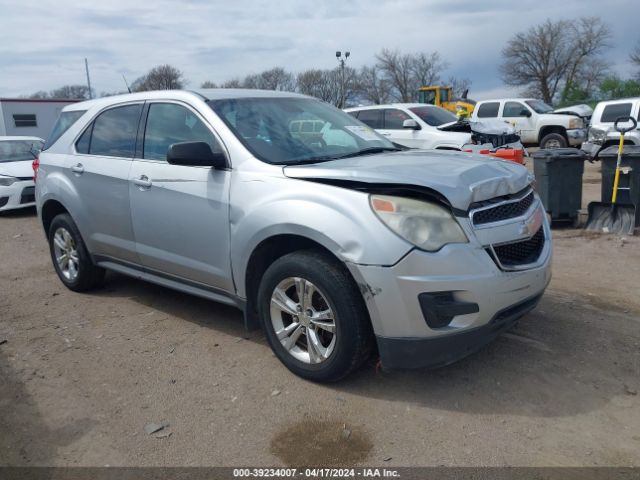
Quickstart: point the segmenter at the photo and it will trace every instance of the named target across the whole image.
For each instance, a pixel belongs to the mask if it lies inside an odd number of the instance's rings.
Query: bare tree
[[[229,80],[228,80],[221,84],[220,88],[231,88],[229,89],[237,88],[241,88],[243,87],[243,83],[238,78],[234,78]]]
[[[85,85],[65,85],[49,92],[49,98],[72,99],[90,99],[89,88]]]
[[[298,91],[303,94],[312,96],[329,103],[336,105],[340,102],[340,78],[337,70],[309,69],[298,74],[296,79]]]
[[[551,103],[558,94],[565,95],[577,80],[577,76],[586,62],[590,59],[597,58],[608,45],[611,34],[609,27],[600,18],[584,17],[572,22],[562,20],[554,21],[547,19],[543,24],[532,27],[525,32],[521,32],[512,37],[502,51],[503,59],[500,69],[503,81],[509,86],[522,87],[529,93],[541,96],[545,102]]]
[[[472,83],[470,79],[466,78],[457,78],[453,76],[448,77],[447,85],[452,87],[452,98],[462,98],[463,94],[470,88]]]
[[[397,50],[384,49],[376,56],[377,66],[383,77],[390,83],[392,90],[391,97],[402,102],[410,102],[416,98],[419,87],[438,83],[442,72],[447,64],[440,58],[439,52],[408,54],[404,54]]]
[[[363,66],[360,71],[357,82],[357,92],[363,100],[376,104],[380,104],[389,103],[391,96],[391,85],[389,81],[383,77],[379,68],[375,66]]]
[[[393,88],[392,96],[402,102],[409,102],[416,96],[413,90],[416,83],[412,81],[413,73],[413,59],[411,55],[407,54],[403,54],[396,50],[383,49],[376,57],[378,62],[377,66],[391,84]]]
[[[295,90],[295,79],[293,75],[280,67],[275,67],[257,74],[249,75],[244,79],[243,84],[244,88],[251,88],[271,90],[290,91]]]
[[[637,77],[640,78],[640,41],[639,41],[636,46],[630,54],[630,60],[634,66],[638,68]]]
[[[204,81],[201,85],[200,88],[218,88],[218,85],[214,82],[210,81],[206,80],[208,81]]]
[[[146,74],[134,81],[131,86],[132,91],[166,90],[177,89],[183,88],[185,84],[184,76],[182,72],[171,65],[165,64],[153,68]]]
[[[45,99],[49,98],[49,93],[41,90],[27,96],[26,97],[26,98],[33,99]]]

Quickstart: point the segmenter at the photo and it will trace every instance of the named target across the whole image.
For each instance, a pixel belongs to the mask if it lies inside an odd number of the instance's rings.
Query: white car
[[[456,115],[438,106],[418,103],[395,103],[397,104],[378,105],[345,109],[345,111],[397,144],[403,145],[411,148],[461,150],[464,145],[471,143],[471,133],[465,132],[444,131],[438,128],[458,121]]]
[[[582,144],[582,150],[588,154],[590,158],[598,158],[599,152],[608,147],[614,145],[618,145],[620,137],[620,133],[614,129],[614,123],[618,118],[630,116],[640,120],[640,97],[636,97],[607,101],[603,101],[598,103],[595,108],[591,120],[591,126],[588,133],[588,140]],[[631,145],[640,145],[640,125],[637,128],[625,134],[624,143]],[[628,125],[622,124],[623,127]]]
[[[44,142],[41,138],[33,137],[11,136],[13,137],[0,137],[0,211],[29,207],[35,206],[35,199],[32,162],[37,156],[43,146]]]

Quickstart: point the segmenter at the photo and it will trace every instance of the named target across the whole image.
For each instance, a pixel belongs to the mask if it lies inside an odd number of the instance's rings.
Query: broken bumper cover
[[[572,129],[566,130],[568,140],[570,145],[575,146],[580,145],[587,140],[587,130],[583,128],[579,129]]]
[[[432,368],[448,365],[477,351],[507,330],[520,318],[533,309],[538,303],[542,294],[519,303],[500,312],[487,324],[483,326],[448,335],[431,338],[402,338],[376,337],[379,353],[384,366],[391,369]]]
[[[378,344],[382,364],[388,368],[420,368],[444,365],[467,355],[480,348],[509,327],[520,317],[535,307],[551,278],[551,243],[550,238],[535,267],[527,270],[502,272],[484,248],[470,244],[449,245],[435,253],[413,250],[395,265],[390,267],[350,265],[350,269],[359,284],[367,305]],[[424,293],[430,293],[445,299],[442,304],[430,309],[424,307]],[[437,311],[439,315],[435,322],[425,317]],[[447,304],[451,307],[453,314],[447,319]],[[433,328],[445,317],[444,326]]]
[[[584,142],[581,146],[581,150],[586,153],[589,158],[592,159],[596,159],[601,149],[603,148],[601,144],[599,144],[591,142]]]

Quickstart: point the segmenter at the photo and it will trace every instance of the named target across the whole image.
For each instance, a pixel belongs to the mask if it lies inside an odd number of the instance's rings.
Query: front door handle
[[[142,175],[138,178],[133,180],[133,183],[138,186],[146,189],[151,187],[152,186],[152,182],[146,175]]]
[[[72,172],[73,172],[77,174],[82,174],[84,171],[84,166],[80,163],[77,164],[71,167]]]

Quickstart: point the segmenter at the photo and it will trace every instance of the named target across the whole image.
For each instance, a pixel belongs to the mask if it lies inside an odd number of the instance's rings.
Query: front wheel
[[[361,294],[348,272],[338,261],[327,255],[312,251],[303,251],[286,255],[275,261],[266,271],[260,284],[258,295],[259,313],[270,345],[276,355],[285,366],[294,373],[306,379],[322,382],[338,381],[362,365],[371,353],[373,338],[368,314]]]
[[[543,137],[540,143],[540,149],[546,149],[563,148],[567,147],[568,143],[566,138],[562,134],[556,133],[549,133]]]

